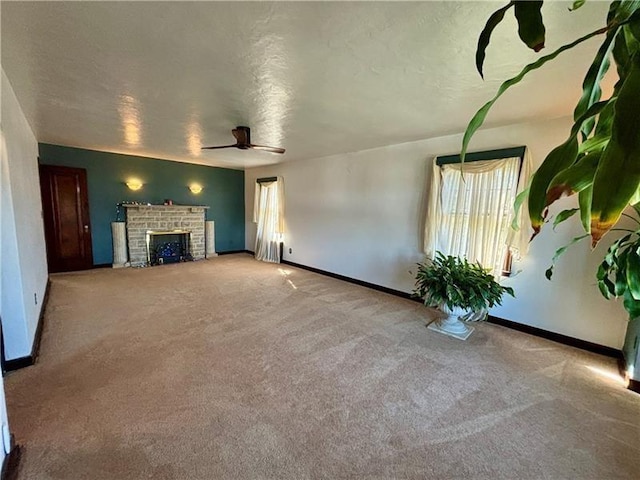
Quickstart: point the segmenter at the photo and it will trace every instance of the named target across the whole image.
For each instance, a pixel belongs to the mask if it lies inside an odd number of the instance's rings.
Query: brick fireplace
[[[160,232],[169,235],[175,232],[187,236],[189,256],[196,260],[205,258],[205,212],[208,207],[204,206],[160,205],[132,205],[124,204],[126,211],[126,225],[129,260],[131,266],[143,266],[149,263],[150,253],[148,249],[148,241],[150,233],[156,234]]]

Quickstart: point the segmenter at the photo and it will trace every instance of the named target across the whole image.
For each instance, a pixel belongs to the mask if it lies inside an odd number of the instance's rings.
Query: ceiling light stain
[[[284,122],[290,112],[291,94],[292,89],[287,79],[291,77],[287,67],[288,54],[283,37],[277,34],[267,34],[255,39],[251,51],[251,62],[256,86],[254,94],[254,102],[257,107],[257,118],[259,119],[261,143],[277,145],[284,143]]]
[[[118,110],[124,135],[124,141],[128,147],[139,147],[141,144],[141,119],[139,102],[134,97],[125,94],[120,96]]]
[[[203,135],[201,126],[199,122],[194,115],[191,120],[188,124],[186,130],[186,137],[187,147],[189,152],[192,157],[200,157],[202,150],[202,135]]]

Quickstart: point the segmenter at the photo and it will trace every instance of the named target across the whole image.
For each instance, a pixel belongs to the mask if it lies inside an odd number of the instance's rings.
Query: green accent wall
[[[124,201],[162,204],[165,199],[171,199],[175,205],[203,205],[211,207],[207,210],[206,219],[215,221],[215,244],[217,252],[244,250],[245,223],[244,212],[244,171],[163,160],[39,143],[39,160],[42,164],[84,168],[87,172],[94,265],[112,264],[112,244],[110,223],[116,219],[116,205]],[[145,185],[138,191],[131,191],[124,182],[131,177],[138,178]],[[196,195],[191,193],[187,186],[192,183],[198,183],[203,186],[202,192]],[[121,212],[120,219],[124,220],[125,213]]]

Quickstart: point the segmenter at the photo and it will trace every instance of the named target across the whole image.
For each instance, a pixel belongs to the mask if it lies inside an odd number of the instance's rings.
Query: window
[[[510,272],[510,246],[518,247],[514,233],[510,230],[514,215],[514,199],[524,183],[520,179],[524,170],[525,147],[468,154],[464,164],[460,163],[459,156],[439,157],[435,160],[431,185],[430,205],[425,228],[425,253],[431,257],[437,250],[445,254],[466,257],[469,261],[478,262],[492,271],[495,277]]]
[[[268,262],[280,263],[280,245],[284,231],[284,220],[283,216],[284,204],[284,197],[283,182],[282,178],[273,177],[258,179],[256,183],[254,202],[254,221],[257,225],[256,235],[255,254],[256,259]]]

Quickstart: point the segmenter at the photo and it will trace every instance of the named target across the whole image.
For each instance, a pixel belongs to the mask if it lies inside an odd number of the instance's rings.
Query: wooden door
[[[93,267],[91,233],[89,217],[88,194],[85,169],[44,165],[40,165],[40,177],[48,264],[50,273],[88,269]]]

